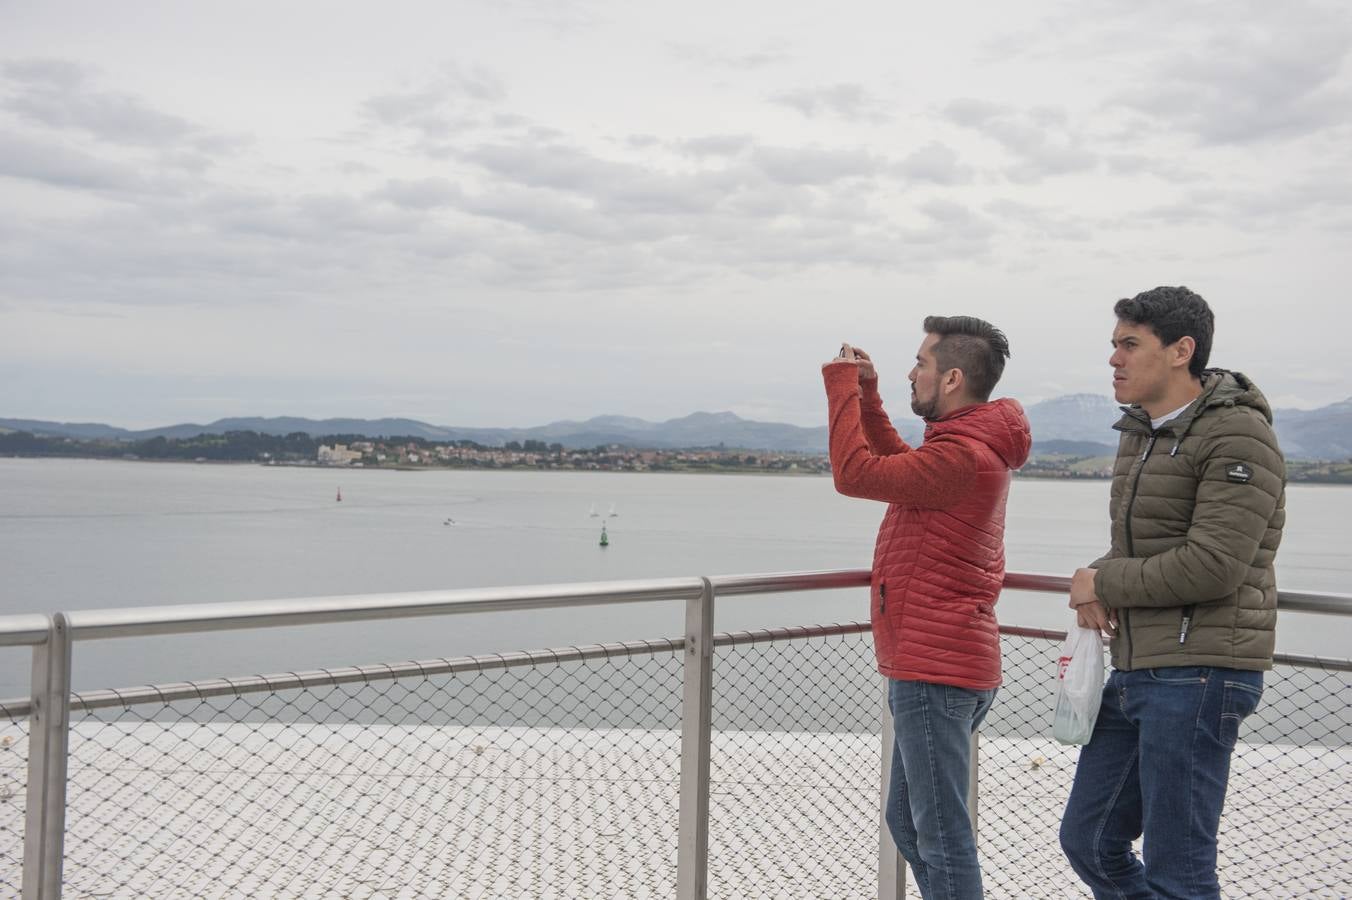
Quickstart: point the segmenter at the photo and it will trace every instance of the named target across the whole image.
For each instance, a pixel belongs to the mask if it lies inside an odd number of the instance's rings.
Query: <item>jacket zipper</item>
[[[1134,557],[1134,545],[1131,528],[1131,517],[1140,479],[1147,461],[1157,440],[1157,435],[1153,430],[1143,453],[1132,486],[1125,515],[1124,526],[1128,557]],[[1132,647],[1129,621],[1130,615],[1130,609],[1125,607],[1120,611],[1121,631],[1125,639],[1126,659],[1126,669],[1131,670]]]
[[[1191,604],[1183,608],[1180,626],[1179,643],[1181,645],[1185,643],[1195,609],[1195,604]]]
[[[885,612],[886,600],[886,588],[885,583],[880,583],[879,587],[880,605],[880,615]]]

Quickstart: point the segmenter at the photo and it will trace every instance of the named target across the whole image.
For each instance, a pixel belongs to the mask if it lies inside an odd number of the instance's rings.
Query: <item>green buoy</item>
[[[605,547],[609,545],[609,541],[605,525],[603,524],[599,543],[601,547]]]

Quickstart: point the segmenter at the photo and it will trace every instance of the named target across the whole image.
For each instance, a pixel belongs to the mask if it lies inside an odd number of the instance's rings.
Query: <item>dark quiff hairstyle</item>
[[[934,353],[941,373],[955,368],[962,371],[969,391],[974,398],[981,402],[988,400],[1003,372],[1006,360],[1010,355],[1008,341],[1003,332],[986,321],[970,316],[929,316],[924,320],[923,327],[926,334],[939,334],[940,340],[934,345]]]
[[[1202,297],[1185,287],[1162,286],[1140,293],[1129,299],[1123,298],[1114,305],[1114,312],[1119,320],[1149,328],[1166,347],[1186,336],[1193,337],[1196,347],[1189,363],[1189,373],[1199,380],[1209,361],[1214,331],[1214,317],[1211,309]]]

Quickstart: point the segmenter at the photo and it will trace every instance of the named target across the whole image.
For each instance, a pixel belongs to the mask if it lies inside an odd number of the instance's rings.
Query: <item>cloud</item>
[[[119,192],[139,192],[147,189],[146,179],[132,166],[106,160],[51,141],[37,141],[18,134],[0,134],[0,175],[41,183],[55,188]]]
[[[972,168],[959,162],[959,157],[956,151],[944,144],[932,141],[924,146],[914,151],[893,167],[893,171],[907,180],[943,185],[955,185],[969,183],[973,177]]]
[[[1213,144],[1240,144],[1299,136],[1346,125],[1352,94],[1341,74],[1352,43],[1352,30],[1345,24],[1341,27],[1304,28],[1297,25],[1270,30],[1231,26],[1209,36],[1206,40],[1161,54],[1146,67],[1151,76],[1140,87],[1121,93],[1119,102],[1151,118]]]
[[[1149,206],[1124,218],[1152,223],[1205,224],[1222,221],[1242,231],[1254,232],[1285,231],[1302,221],[1340,228],[1345,227],[1352,210],[1352,180],[1345,169],[1322,167],[1281,181],[1256,184],[1231,182],[1188,190],[1171,202]]]
[[[189,120],[155,109],[139,98],[128,94],[98,90],[88,85],[90,70],[62,60],[25,60],[0,64],[0,71],[10,91],[0,105],[24,121],[57,130],[79,131],[103,141],[126,145],[157,147],[181,142],[200,134],[200,129]],[[209,147],[220,149],[219,143],[208,143]],[[200,136],[213,142],[219,139]]]
[[[1053,107],[1036,107],[1024,110],[969,98],[962,98],[950,102],[943,110],[944,117],[952,123],[987,137],[1001,146],[1012,157],[1012,163],[1002,171],[1010,180],[1021,183],[1033,183],[1049,177],[1092,171],[1100,165],[1100,157],[1086,146],[1083,138],[1071,127],[1065,110]]]
[[[741,52],[722,51],[702,45],[683,43],[671,43],[666,46],[673,57],[684,62],[691,63],[703,68],[721,68],[739,71],[747,71],[785,64],[791,61],[792,57],[783,46],[776,43],[767,44],[757,50]]]
[[[781,147],[759,147],[751,155],[752,164],[773,180],[784,184],[799,185],[828,185],[844,179],[876,176],[886,168],[885,162],[879,157],[861,150],[843,150],[814,147],[785,148]]]
[[[853,83],[841,83],[833,85],[780,92],[770,97],[771,102],[794,109],[809,118],[829,116],[856,122],[881,122],[890,118],[883,103],[871,95],[862,85]]]
[[[1070,241],[1086,241],[1092,239],[1094,232],[1091,222],[1082,216],[1044,205],[1037,205],[1006,198],[1000,198],[986,203],[983,209],[996,218],[1016,225],[1037,238]]]
[[[427,85],[409,90],[388,92],[369,97],[360,107],[365,114],[385,125],[398,126],[425,127],[426,122],[439,120],[447,108],[460,102],[483,103],[499,103],[505,99],[506,91],[501,81],[484,68],[449,65],[437,78]]]
[[[426,178],[414,180],[391,180],[386,183],[385,187],[375,193],[376,197],[407,209],[426,210],[452,206],[463,200],[463,192],[453,183],[443,178]]]
[[[486,127],[506,128],[521,123],[519,119],[497,111],[508,95],[505,86],[497,76],[483,67],[448,64],[427,84],[402,90],[389,91],[371,96],[360,104],[359,115],[379,130],[404,129],[417,136],[422,152],[435,156],[445,156],[451,152],[455,141],[465,133],[479,131]]]
[[[1111,87],[1102,98],[1102,110],[1130,110],[1147,118],[1147,130],[1184,134],[1205,144],[1244,144],[1297,137],[1347,125],[1346,111],[1352,98],[1344,68],[1352,43],[1352,10],[1347,4],[1322,0],[1291,0],[1278,4],[1257,0],[1233,0],[1225,4],[1185,4],[1156,0],[1125,4],[1112,0],[1085,0],[1056,5],[1051,13],[987,41],[988,61],[1008,65],[1025,57],[1068,68],[1092,67],[1096,79]]]
[[[689,139],[678,142],[677,146],[680,151],[698,157],[721,156],[736,156],[751,147],[756,140],[749,134],[721,134]]]

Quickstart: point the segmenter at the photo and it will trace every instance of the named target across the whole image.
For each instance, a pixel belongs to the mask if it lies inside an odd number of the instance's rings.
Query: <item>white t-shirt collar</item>
[[[1163,424],[1179,415],[1192,405],[1192,400],[1180,407],[1160,417],[1150,419],[1152,430],[1157,430]]]

